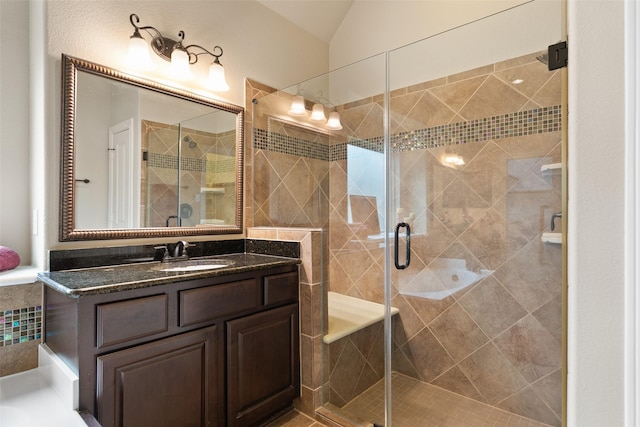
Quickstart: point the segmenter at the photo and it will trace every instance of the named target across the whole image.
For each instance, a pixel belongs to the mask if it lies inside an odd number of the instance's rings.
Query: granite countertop
[[[208,270],[184,271],[162,271],[162,269],[178,266],[180,262],[174,263],[147,262],[132,264],[127,264],[59,271],[43,272],[38,274],[38,279],[50,287],[70,297],[79,297],[148,287],[180,281],[220,276],[282,266],[295,265],[300,263],[300,259],[248,253],[230,254],[207,257],[217,260],[230,262],[229,266]]]

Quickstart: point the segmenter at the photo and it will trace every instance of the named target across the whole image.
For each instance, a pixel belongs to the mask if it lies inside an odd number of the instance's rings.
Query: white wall
[[[27,78],[29,65],[29,10],[27,1],[0,1],[0,246],[9,246],[19,253],[23,265],[29,265],[31,261],[31,227],[29,143],[30,139],[29,122],[29,82]]]
[[[383,52],[395,49],[489,15],[526,2],[528,0],[488,0],[484,1],[462,0],[431,1],[413,0],[355,0],[330,43],[330,68],[335,69]],[[501,46],[487,47],[485,51],[502,50]],[[541,0],[548,3],[558,3],[545,0]]]
[[[62,248],[115,245],[112,241],[58,243],[58,183],[53,178],[58,176],[59,146],[59,121],[55,120],[60,114],[60,55],[64,53],[118,69],[123,69],[130,35],[133,31],[128,15],[135,12],[140,18],[140,25],[152,25],[167,35],[185,30],[185,43],[195,43],[211,49],[217,44],[225,50],[221,59],[231,91],[218,95],[221,100],[244,106],[244,81],[247,77],[279,88],[328,71],[328,46],[255,1],[104,1],[58,0],[47,2],[48,43],[47,48],[47,104],[50,108],[45,146],[47,151],[47,248]],[[210,61],[205,58],[197,72],[203,77]],[[127,240],[116,244],[131,244],[138,241]],[[158,78],[158,75],[148,74],[147,77]]]
[[[624,287],[624,127],[624,20],[622,0],[573,1],[569,2],[568,25],[570,45],[569,66],[569,186],[568,227],[569,333],[568,406],[570,426],[624,426]]]

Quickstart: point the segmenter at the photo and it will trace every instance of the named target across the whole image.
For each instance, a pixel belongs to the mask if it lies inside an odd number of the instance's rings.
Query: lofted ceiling
[[[302,28],[327,43],[329,43],[338,28],[355,0],[257,0],[257,1],[296,25]]]

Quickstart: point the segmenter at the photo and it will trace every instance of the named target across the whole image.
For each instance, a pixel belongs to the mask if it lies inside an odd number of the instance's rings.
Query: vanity
[[[214,264],[213,268],[180,268],[180,263],[145,262],[133,264],[46,272],[39,276],[45,284],[45,344],[79,374],[79,411],[89,413],[103,426],[257,426],[289,409],[300,391],[299,331],[298,320],[298,259],[249,253],[236,253],[204,258],[186,266]]]
[[[240,239],[203,242],[201,237],[194,248],[189,247],[190,260],[159,261],[154,245],[51,251],[49,271],[38,276],[45,285],[45,344],[79,376],[79,408],[89,425],[136,427],[153,426],[260,426],[289,408],[300,393],[298,244],[292,254],[280,254],[281,248],[264,248],[271,243]],[[134,76],[109,67],[62,54],[62,98],[61,180],[59,241],[177,238],[243,233],[244,155],[244,108]],[[165,249],[166,258],[179,257],[177,245]]]

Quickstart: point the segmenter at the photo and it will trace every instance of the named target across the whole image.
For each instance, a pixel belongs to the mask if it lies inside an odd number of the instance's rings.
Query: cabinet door
[[[227,322],[227,421],[229,426],[253,426],[273,414],[291,405],[294,398],[299,395],[299,348],[298,325],[298,304],[294,304]]]
[[[97,398],[98,420],[102,426],[135,427],[215,426],[222,425],[224,407],[221,399],[224,379],[221,364],[221,338],[217,326],[206,328],[108,354],[97,358]]]

